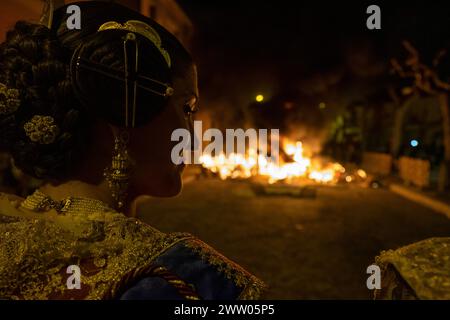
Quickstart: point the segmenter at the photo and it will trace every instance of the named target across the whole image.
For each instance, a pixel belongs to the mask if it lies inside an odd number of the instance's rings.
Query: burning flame
[[[286,139],[283,148],[284,153],[292,159],[291,161],[277,163],[262,155],[258,155],[256,150],[250,149],[247,155],[232,153],[227,156],[222,152],[218,156],[204,155],[200,156],[200,161],[203,167],[218,175],[222,180],[229,179],[245,179],[254,176],[260,176],[267,177],[269,183],[273,183],[283,180],[289,182],[296,178],[307,178],[316,182],[323,183],[327,183],[336,182],[339,174],[345,172],[345,168],[338,163],[331,163],[324,166],[313,162],[310,158],[304,156],[303,145],[301,141],[292,142]]]

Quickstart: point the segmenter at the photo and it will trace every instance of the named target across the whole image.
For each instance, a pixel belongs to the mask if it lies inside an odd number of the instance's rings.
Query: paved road
[[[142,209],[141,218],[162,231],[186,231],[194,234],[246,268],[271,286],[266,298],[281,299],[343,299],[347,298],[364,299],[369,298],[371,293],[366,289],[366,269],[381,250],[394,248],[430,237],[450,235],[450,220],[428,209],[400,197],[386,190],[375,190],[349,186],[337,187],[318,187],[316,198],[297,198],[285,196],[265,196],[254,194],[251,183],[207,179],[190,182],[179,197],[171,199],[151,199]]]

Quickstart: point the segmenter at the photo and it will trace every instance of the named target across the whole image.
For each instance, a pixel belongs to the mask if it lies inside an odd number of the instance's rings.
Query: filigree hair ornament
[[[58,127],[55,123],[54,118],[50,116],[34,115],[32,119],[24,124],[24,129],[26,134],[33,142],[46,145],[54,142],[60,131]]]
[[[70,67],[73,82],[75,90],[80,98],[83,99],[78,84],[81,80],[79,79],[81,70],[85,70],[93,72],[124,83],[126,89],[129,83],[133,83],[133,86],[163,97],[169,97],[174,94],[174,90],[168,83],[164,83],[158,80],[143,75],[137,70],[138,56],[135,57],[135,68],[129,68],[125,67],[124,70],[120,70],[114,69],[109,66],[84,58],[83,45],[80,45],[74,52],[71,60]],[[123,25],[113,21],[101,25],[97,32],[103,32],[109,30],[129,30],[124,39],[124,45],[131,44],[135,46],[129,46],[130,51],[134,51],[137,55],[137,42],[135,37],[135,33],[139,34],[150,40],[158,49],[165,59],[168,66],[170,67],[171,63],[169,54],[161,47],[161,40],[157,32],[144,22],[136,21],[129,21]],[[129,58],[133,56],[127,57],[127,50],[124,49],[125,59],[125,64]],[[136,70],[132,74],[132,80],[128,72],[132,69]]]
[[[155,30],[144,22],[132,20],[122,24],[112,21],[105,23],[99,27],[98,32],[106,32],[110,30],[116,30],[127,31],[122,38],[123,42],[124,68],[120,69],[114,69],[109,66],[90,60],[82,43],[74,52],[70,64],[70,71],[75,92],[80,100],[83,101],[83,83],[91,74],[95,73],[121,82],[124,87],[124,97],[123,122],[119,124],[122,129],[115,134],[114,148],[110,165],[105,169],[104,174],[114,200],[116,209],[124,208],[128,195],[128,189],[134,166],[134,162],[128,153],[129,137],[128,129],[136,126],[138,87],[155,95],[161,96],[166,98],[174,94],[174,90],[171,85],[146,76],[140,72],[139,57],[140,53],[138,34],[149,40],[158,49],[170,69],[171,63],[169,53],[161,46],[161,38]]]
[[[21,103],[19,90],[13,88],[9,88],[5,85],[2,83],[0,83],[0,115],[8,115],[14,113],[19,107]]]

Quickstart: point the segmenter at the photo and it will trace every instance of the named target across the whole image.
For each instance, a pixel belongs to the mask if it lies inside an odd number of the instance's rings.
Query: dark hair
[[[68,17],[65,6],[55,11],[51,30],[42,25],[19,21],[12,30],[7,33],[6,41],[0,45],[0,83],[19,91],[21,103],[18,109],[12,114],[0,114],[0,148],[10,152],[17,167],[30,175],[43,179],[63,180],[71,177],[89,144],[92,125],[98,117],[119,126],[123,123],[123,83],[95,75],[83,84],[83,96],[79,97],[73,86],[70,70],[70,64],[74,51],[81,48],[85,57],[90,60],[118,70],[123,70],[124,65],[123,48],[124,31],[107,31],[97,32],[98,28],[107,21],[125,22],[129,20],[139,20],[145,22],[157,31],[161,38],[163,47],[170,55],[172,62],[170,70],[155,45],[143,37],[136,35],[141,55],[139,70],[149,77],[170,84],[175,77],[181,76],[192,63],[191,57],[176,38],[154,21],[136,12],[117,4],[104,2],[80,2],[82,25],[81,30],[68,30],[66,23]],[[30,140],[23,127],[35,115],[48,115],[53,117],[60,130],[54,143],[42,144]],[[138,91],[137,106],[146,105],[137,110],[136,118],[139,126],[148,123],[165,105],[165,98],[142,91]]]

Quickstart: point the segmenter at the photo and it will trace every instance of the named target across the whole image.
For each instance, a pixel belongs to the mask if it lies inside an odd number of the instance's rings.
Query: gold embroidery
[[[151,269],[154,259],[181,241],[197,253],[204,260],[215,267],[242,289],[238,299],[259,299],[265,287],[264,283],[204,243],[186,233],[165,234],[137,220],[113,211],[71,210],[69,205],[62,215],[53,209],[42,213],[32,212],[24,208],[23,201],[0,195],[0,277],[0,298],[13,299],[51,299],[55,298],[98,299],[110,299],[118,297],[132,280],[142,276]],[[75,263],[81,267],[81,290],[67,290],[65,282],[67,278],[66,267]],[[185,288],[185,284],[174,278],[171,284]],[[186,288],[186,299],[199,299],[194,294],[190,294]]]
[[[170,69],[171,65],[171,59],[169,54],[162,46],[162,42],[160,37],[156,30],[144,22],[136,20],[130,20],[122,24],[115,21],[110,21],[103,24],[99,27],[98,31],[113,30],[113,29],[124,30],[137,33],[145,37],[153,43],[161,53]]]
[[[0,199],[0,288],[0,298],[9,299],[44,299],[70,297],[89,299],[116,298],[115,284],[120,282],[124,276],[143,265],[147,265],[165,251],[180,241],[191,238],[188,234],[164,234],[145,224],[116,212],[87,212],[68,211],[63,215],[50,211],[39,214],[22,209],[17,201],[13,202],[3,196]],[[66,268],[74,263],[81,267],[81,290],[68,290],[65,281],[67,277]]]
[[[441,299],[446,300],[450,299],[450,238],[431,238],[394,250],[383,251],[376,259],[376,263],[382,270],[382,287],[384,277],[389,276],[389,268],[394,268],[405,282],[404,286],[412,289],[415,296],[420,299]],[[381,292],[376,292],[377,299]],[[398,286],[400,291],[402,286]]]
[[[108,212],[115,211],[109,206],[100,200],[90,199],[84,198],[72,197],[67,198],[60,201],[56,201],[52,199],[44,193],[38,190],[36,190],[33,194],[27,197],[20,205],[22,208],[37,212],[42,211],[47,211],[54,209],[59,213],[63,213],[67,211],[76,212],[86,213],[101,212]]]
[[[224,274],[226,278],[231,280],[239,287],[244,288],[240,294],[238,299],[245,300],[253,300],[260,299],[263,293],[267,288],[263,282],[246,271],[241,267],[218,252],[203,242],[197,239],[190,239],[185,242],[185,245],[190,248],[195,252],[206,262],[216,267],[218,271]]]

